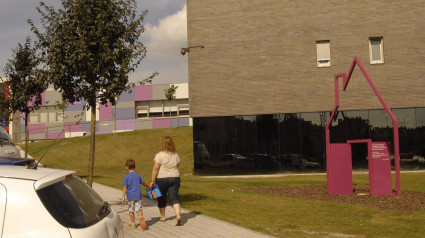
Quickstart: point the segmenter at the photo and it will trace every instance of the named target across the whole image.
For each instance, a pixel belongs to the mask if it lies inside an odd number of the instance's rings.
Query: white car
[[[31,237],[44,238],[66,237],[79,238],[108,238],[124,237],[123,227],[119,216],[103,199],[72,171],[45,168],[29,169],[25,166],[0,166],[0,238],[27,238]]]

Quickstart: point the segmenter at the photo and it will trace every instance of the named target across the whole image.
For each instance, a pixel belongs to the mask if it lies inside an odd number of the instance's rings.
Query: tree
[[[0,99],[1,108],[7,108],[10,114],[18,111],[24,114],[25,128],[25,159],[28,155],[28,142],[29,138],[28,125],[28,117],[29,113],[40,108],[42,101],[42,93],[48,87],[47,80],[43,75],[41,69],[37,68],[40,63],[36,53],[36,48],[31,46],[31,41],[28,36],[24,45],[19,43],[17,48],[13,50],[13,58],[9,59],[4,69],[4,72],[8,80],[5,81],[5,85],[9,87],[8,97],[5,92],[1,94]]]
[[[165,96],[169,102],[169,108],[170,118],[171,116],[171,101],[175,99],[176,98],[175,93],[176,95],[176,91],[178,87],[179,86],[175,86],[173,83],[167,90],[164,90]]]
[[[38,38],[43,57],[43,61],[48,67],[47,73],[54,88],[60,91],[64,100],[71,104],[80,101],[85,103],[85,109],[91,112],[90,150],[87,183],[92,186],[93,178],[95,151],[95,140],[96,104],[98,100],[103,106],[109,102],[114,106],[119,95],[124,91],[134,87],[135,83],[130,83],[128,75],[136,69],[146,55],[146,49],[139,39],[144,30],[142,23],[147,11],[138,14],[136,0],[61,0],[63,9],[55,9],[46,5],[42,1],[37,9],[41,16],[42,29],[37,28],[32,21],[28,20],[32,30]],[[140,84],[150,82],[157,72],[146,79],[139,81]]]

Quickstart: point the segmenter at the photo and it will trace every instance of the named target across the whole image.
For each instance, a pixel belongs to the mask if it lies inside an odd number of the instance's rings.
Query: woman
[[[161,217],[160,216],[159,221],[165,222],[166,195],[168,194],[170,202],[175,212],[177,221],[175,226],[181,226],[182,223],[180,213],[180,203],[178,193],[180,185],[180,178],[179,169],[180,159],[177,153],[176,154],[175,144],[172,138],[168,136],[162,138],[162,151],[156,154],[154,160],[154,164],[152,172],[152,180],[150,186],[154,186],[155,180],[162,194],[162,196],[158,198],[158,205]]]

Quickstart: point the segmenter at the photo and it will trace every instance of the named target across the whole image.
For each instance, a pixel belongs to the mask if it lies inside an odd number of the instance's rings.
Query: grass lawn
[[[145,130],[113,134],[97,135],[96,140],[96,152],[94,182],[100,183],[120,189],[122,180],[126,173],[125,162],[128,158],[136,159],[136,169],[146,181],[150,179],[154,156],[160,149],[160,139],[167,134],[175,139],[178,153],[182,159],[181,169],[182,179],[180,194],[183,207],[196,212],[277,237],[425,237],[424,223],[425,219],[425,211],[391,211],[351,204],[344,204],[297,199],[257,193],[245,190],[246,188],[292,186],[326,184],[326,175],[291,176],[260,178],[209,178],[193,176],[192,126],[180,128]],[[38,160],[51,144],[52,147],[40,162],[48,167],[75,170],[82,177],[87,176],[89,148],[89,137],[80,137],[50,141],[46,141],[29,144],[29,154]],[[418,173],[402,173],[401,178],[402,190],[413,190],[425,192],[424,172]],[[364,174],[354,174],[353,179],[355,184],[362,185],[368,185],[368,176]]]

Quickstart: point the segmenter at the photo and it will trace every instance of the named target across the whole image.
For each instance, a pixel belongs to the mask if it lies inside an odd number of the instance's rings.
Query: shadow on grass
[[[179,197],[181,201],[188,202],[192,202],[197,201],[204,200],[208,198],[209,197],[203,194],[179,194]]]

